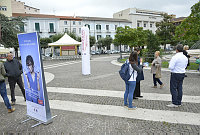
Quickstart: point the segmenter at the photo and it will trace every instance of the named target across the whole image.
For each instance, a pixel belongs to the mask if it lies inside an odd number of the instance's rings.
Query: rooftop
[[[13,13],[12,16],[15,17],[19,17],[19,16],[23,17],[27,17],[42,18],[57,18],[61,20],[75,20],[79,21],[82,20],[82,19],[78,17],[66,16],[58,16],[54,15],[40,14],[29,14],[17,13]]]
[[[104,21],[117,22],[124,22],[131,23],[131,21],[124,19],[108,18],[96,17],[89,17],[79,16],[81,19],[91,21]]]

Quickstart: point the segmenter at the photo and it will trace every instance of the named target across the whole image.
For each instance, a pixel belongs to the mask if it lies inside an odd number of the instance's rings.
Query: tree
[[[92,47],[96,42],[96,40],[94,36],[91,36],[89,37],[90,41],[90,47]]]
[[[100,39],[99,38],[97,42],[98,46],[98,49],[101,49],[102,46],[103,48],[104,40],[105,39],[101,38]]]
[[[122,59],[121,49],[121,45],[127,45],[130,39],[128,38],[130,38],[129,33],[129,29],[132,29],[128,26],[125,26],[125,28],[121,27],[119,27],[117,28],[115,37],[114,41],[113,41],[115,45],[119,45],[120,47],[120,59]]]
[[[21,20],[25,19],[20,17],[14,18],[9,18],[2,14],[0,14],[0,24],[1,28],[0,33],[1,31],[0,36],[1,34],[0,43],[2,44],[6,47],[8,48],[10,47],[14,47],[15,51],[15,56],[18,57],[18,49],[19,45],[18,43],[17,34],[20,33],[20,28],[24,26],[24,22]]]
[[[109,50],[110,50],[110,46],[113,41],[112,37],[108,37],[104,38],[103,46],[108,48],[106,49]]]
[[[200,40],[200,2],[197,3],[191,7],[191,13],[188,18],[185,19],[176,29],[175,35],[175,39],[179,41],[180,42],[188,44],[193,43],[194,43],[198,40]]]
[[[164,45],[164,49],[166,49],[166,44],[174,44],[174,37],[173,39],[175,32],[175,28],[176,28],[174,24],[173,26],[172,20],[171,22],[172,17],[166,14],[163,14],[163,20],[161,22],[157,23],[156,24],[157,29],[156,31],[156,35],[157,35],[159,40],[162,45]]]
[[[147,53],[143,55],[147,57],[146,61],[147,60],[148,61],[152,61],[154,58],[154,53],[155,51],[159,51],[160,49],[160,45],[158,39],[158,38],[155,34],[151,33],[153,32],[148,30],[147,33],[147,40],[146,41],[147,45],[147,49],[145,53]]]
[[[147,43],[146,41],[147,45],[147,48],[149,52],[154,53],[155,51],[159,51],[160,49],[159,41],[158,40],[157,36],[152,33],[152,31],[148,31],[147,34]]]
[[[48,43],[51,43],[52,41],[52,39],[50,38],[40,38],[40,44],[41,48],[44,48],[44,51],[47,47],[48,49]]]
[[[53,35],[50,37],[52,40],[52,42],[55,42],[61,38],[64,34],[57,34]]]

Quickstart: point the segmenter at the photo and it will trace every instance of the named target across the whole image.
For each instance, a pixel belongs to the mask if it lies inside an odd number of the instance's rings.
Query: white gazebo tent
[[[70,37],[69,35],[65,33],[58,41],[51,43],[50,43],[47,45],[52,47],[53,55],[54,53],[54,47],[60,47],[60,56],[65,55],[77,55],[77,46],[78,46],[82,43],[80,42],[79,42]]]

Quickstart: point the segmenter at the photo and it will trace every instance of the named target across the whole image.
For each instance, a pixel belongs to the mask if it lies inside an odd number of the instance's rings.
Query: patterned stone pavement
[[[68,111],[61,109],[51,109],[52,116],[57,115],[57,116],[50,125],[43,125],[33,128],[30,127],[38,122],[32,120],[23,124],[19,123],[26,119],[26,106],[19,104],[15,105],[16,110],[14,113],[8,114],[4,104],[0,101],[0,135],[8,134],[25,135],[49,134],[66,135],[74,135],[78,134],[89,135],[105,135],[140,134],[144,135],[149,134],[187,134],[196,135],[200,134],[200,124],[196,125],[192,124],[191,125],[161,121],[146,120],[123,117],[108,116],[72,111]],[[81,71],[81,63],[78,61],[69,63],[72,63],[67,65],[68,61],[44,61],[45,68],[49,67],[44,71],[53,74],[55,78],[47,84],[47,87],[80,88],[97,90],[120,91],[124,91],[124,82],[119,78],[118,71],[120,67],[112,64],[111,61],[116,59],[117,56],[114,55],[110,56],[97,56],[92,58],[91,63],[92,74],[89,76],[82,76]],[[84,103],[88,103],[92,105],[109,105],[119,107],[123,105],[123,98],[119,97],[86,95],[69,93],[57,93],[55,89],[55,92],[49,92],[48,95],[50,101],[68,101]],[[200,114],[200,103],[184,102],[182,106],[178,108],[167,108],[166,105],[170,103],[170,101],[154,100],[148,100],[141,99],[132,101],[139,108],[153,110],[181,112],[196,114]],[[141,82],[141,89],[143,93],[147,93],[170,94],[169,89],[169,80],[170,74],[167,70],[162,72],[162,80],[165,84],[164,89],[154,89],[150,87],[153,85],[151,76],[149,69],[144,70],[146,80]],[[199,74],[195,73],[187,73],[188,77],[184,79],[183,89],[184,95],[193,96],[200,96]],[[17,85],[16,90],[16,96],[22,96],[22,95]],[[9,87],[8,89],[8,94],[10,98]],[[59,66],[50,66],[54,64]],[[20,101],[19,97],[16,102]]]

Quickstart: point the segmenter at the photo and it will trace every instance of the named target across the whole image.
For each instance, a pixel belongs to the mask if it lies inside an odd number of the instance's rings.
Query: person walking
[[[15,97],[15,88],[16,82],[20,88],[22,93],[24,97],[25,102],[26,100],[25,95],[25,91],[24,86],[22,80],[21,73],[22,75],[22,66],[20,62],[16,59],[13,59],[13,57],[12,53],[8,53],[7,56],[7,60],[4,64],[5,70],[8,75],[8,80],[10,88],[11,94],[11,99],[12,105],[15,105],[16,100]]]
[[[145,79],[144,78],[143,69],[142,71],[138,73],[136,80],[136,85],[133,97],[133,99],[138,99],[138,97],[141,98],[144,96],[141,96],[140,85],[140,81]],[[137,52],[138,56],[138,60],[136,61],[138,61],[138,65],[142,65],[142,58],[139,57],[140,52],[140,48],[138,47],[137,46],[134,50]]]
[[[4,66],[2,62],[0,62],[0,91],[1,97],[2,97],[6,107],[7,107],[8,111],[8,113],[11,113],[15,111],[15,108],[12,108],[10,104],[9,100],[7,96],[7,93],[5,81],[5,76],[7,76],[7,74],[6,74]]]
[[[180,44],[176,46],[176,55],[172,57],[169,64],[169,68],[171,71],[170,86],[170,90],[172,97],[172,104],[167,105],[167,107],[177,107],[181,106],[182,96],[183,95],[182,88],[183,82],[185,75],[186,70],[184,69],[186,68],[188,63],[188,59],[183,53],[183,45]]]
[[[126,89],[124,95],[124,105],[126,108],[127,106],[129,110],[134,109],[138,108],[137,107],[132,105],[133,98],[133,94],[135,89],[136,83],[137,74],[141,72],[142,70],[142,69],[141,65],[138,65],[138,56],[137,51],[136,53],[135,51],[131,53],[128,60],[125,62],[129,63],[129,73],[131,77],[130,78],[126,83],[125,81],[126,87]],[[128,105],[127,100],[128,98],[129,103]]]
[[[160,54],[160,51],[156,51],[155,54],[155,58],[152,63],[151,69],[151,73],[153,73],[153,80],[154,86],[151,88],[157,88],[157,81],[160,85],[160,88],[163,88],[164,84],[161,82],[159,78],[161,78],[161,66],[162,62],[160,56],[159,58]]]

